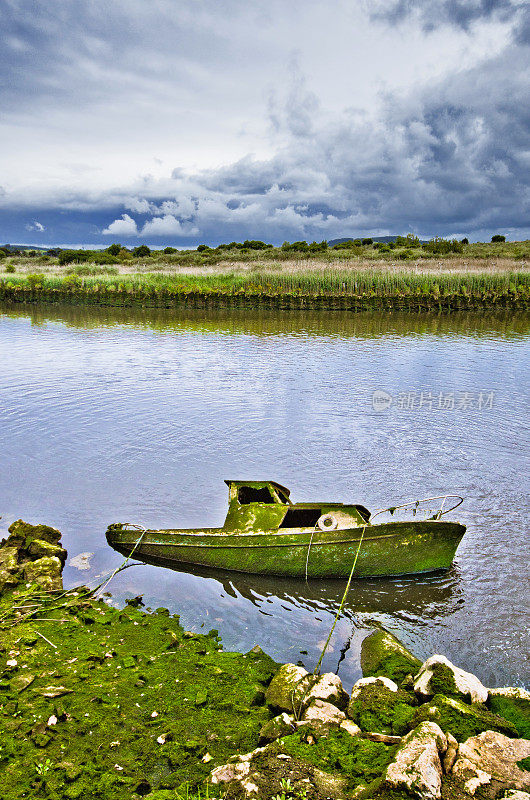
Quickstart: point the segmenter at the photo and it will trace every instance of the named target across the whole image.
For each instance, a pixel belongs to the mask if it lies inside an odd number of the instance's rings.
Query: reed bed
[[[120,305],[142,304],[167,306],[179,300],[250,301],[256,303],[290,300],[297,301],[351,301],[373,304],[393,301],[402,308],[420,301],[428,306],[438,306],[474,304],[527,305],[530,294],[530,273],[526,271],[452,272],[432,272],[405,270],[310,268],[273,271],[262,265],[251,271],[219,271],[207,274],[159,273],[138,273],[114,275],[61,275],[53,274],[6,275],[0,277],[0,299],[31,301],[39,300]]]

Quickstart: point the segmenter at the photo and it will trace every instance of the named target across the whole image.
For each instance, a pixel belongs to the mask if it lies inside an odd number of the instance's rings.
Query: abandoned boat
[[[118,552],[146,562],[185,565],[269,575],[318,578],[348,577],[355,561],[354,577],[398,576],[433,572],[449,568],[466,526],[442,520],[443,516],[461,504],[462,498],[450,495],[411,502],[370,513],[363,505],[335,503],[292,503],[289,490],[274,481],[225,481],[229,488],[229,509],[222,528],[148,530],[130,523],[111,524],[106,531],[107,542]],[[438,510],[426,509],[423,504],[436,500],[442,501]],[[448,498],[455,498],[459,501],[444,511]],[[405,512],[411,518],[403,520],[396,518]]]

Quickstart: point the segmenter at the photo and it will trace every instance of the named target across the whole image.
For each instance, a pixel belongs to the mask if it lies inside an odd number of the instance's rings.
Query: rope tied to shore
[[[363,528],[353,563],[343,595],[337,611],[330,631],[316,666],[313,672],[313,676],[320,674],[320,670],[324,656],[328,647],[337,622],[341,614],[350,587],[354,572],[356,566],[367,525],[366,523]]]

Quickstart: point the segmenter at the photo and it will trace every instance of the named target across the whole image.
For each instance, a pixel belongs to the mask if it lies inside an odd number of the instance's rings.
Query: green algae
[[[517,762],[517,765],[521,770],[530,772],[530,756],[528,756]]]
[[[514,696],[498,695],[490,695],[488,702],[490,710],[497,715],[509,721],[515,728],[519,737],[530,739],[530,703],[527,699]]]
[[[177,619],[164,611],[148,615],[133,606],[120,610],[70,592],[60,609],[48,612],[49,620],[21,622],[2,631],[0,717],[4,731],[1,744],[2,800],[17,800],[21,798],[133,800],[156,790],[172,790],[187,783],[192,789],[207,779],[212,768],[227,761],[232,754],[252,750],[269,713],[265,706],[257,704],[258,688],[264,689],[278,666],[261,651],[245,655],[222,652],[217,634],[186,636]],[[36,635],[38,630],[51,644]],[[7,661],[17,661],[16,666],[8,666]]]
[[[509,737],[517,737],[517,732],[514,726],[508,721],[490,711],[481,704],[467,704],[458,699],[445,697],[441,695],[435,695],[431,702],[420,707],[410,724],[415,727],[422,722],[427,721],[435,722],[446,733],[450,733],[460,742],[487,730],[497,731]]]
[[[452,670],[444,664],[440,663],[435,663],[430,667],[431,677],[429,681],[429,694],[434,696],[439,694],[449,697],[463,698],[463,694],[457,687]],[[467,697],[470,701],[470,696]]]
[[[347,778],[351,789],[360,784],[366,784],[381,776],[393,757],[397,748],[351,735],[341,730],[332,730],[327,735],[318,737],[314,743],[309,743],[302,732],[283,737],[277,742],[282,751],[302,761],[313,765],[324,771],[338,773]]]
[[[388,734],[401,735],[409,731],[409,724],[414,716],[416,701],[414,696],[400,689],[396,692],[380,683],[373,683],[362,686],[350,701],[348,708],[348,715],[362,730]]]
[[[411,653],[397,638],[387,631],[381,629],[373,632],[363,640],[361,647],[361,668],[364,677],[384,675],[399,683],[410,674],[417,674],[422,662]]]

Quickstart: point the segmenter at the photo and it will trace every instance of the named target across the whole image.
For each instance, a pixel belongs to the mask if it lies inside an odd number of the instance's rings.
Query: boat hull
[[[305,530],[274,531],[249,534],[227,534],[221,528],[190,531],[168,530],[129,530],[118,525],[108,527],[107,540],[112,547],[124,555],[151,562],[162,561],[170,564],[195,566],[266,575],[320,578],[347,577],[359,550],[353,577],[374,577],[422,574],[449,568],[466,527],[458,523],[429,520],[414,522],[393,522],[367,526],[359,548],[363,531],[361,527],[344,530],[325,531]]]

